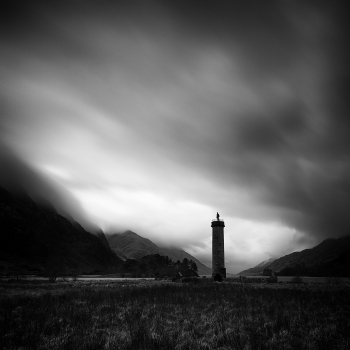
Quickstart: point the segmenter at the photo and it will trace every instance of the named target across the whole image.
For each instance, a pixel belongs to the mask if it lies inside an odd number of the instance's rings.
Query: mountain
[[[175,262],[178,260],[182,261],[185,258],[192,260],[197,264],[199,274],[207,275],[211,275],[211,269],[202,264],[201,262],[183,250],[179,248],[171,246],[172,247],[159,247],[148,239],[140,236],[134,232],[130,231],[127,231],[121,234],[115,233],[106,237],[112,250],[122,259],[140,259],[144,256],[154,254],[158,254],[163,256],[167,256]]]
[[[337,239],[333,238],[326,239],[316,246],[310,249],[306,249],[299,252],[295,252],[274,260],[270,264],[259,266],[260,264],[253,268],[241,272],[238,274],[246,274],[253,272],[256,274],[261,274],[265,267],[273,271],[278,272],[284,269],[298,266],[303,267],[306,271],[318,275],[327,273],[329,275],[338,274],[342,271],[350,271],[349,257],[350,251],[350,236],[345,236]]]
[[[266,260],[255,266],[246,270],[244,270],[238,273],[240,275],[247,275],[245,276],[254,275],[261,275],[262,271],[267,267],[274,261],[276,260],[275,258],[271,258],[267,260]]]
[[[38,205],[30,198],[24,190],[19,193],[12,194],[0,186],[0,273],[9,273],[15,270],[20,270],[24,273],[41,273],[49,266],[62,269],[62,273],[101,273],[118,270],[123,262],[96,236],[88,232],[76,221],[72,222],[57,213],[52,205]]]
[[[97,226],[93,224],[89,224],[89,231],[88,231],[79,223],[72,218],[68,215],[64,215],[64,217],[68,219],[76,228],[80,230],[82,229],[97,237],[103,244],[108,250],[112,250],[111,249],[104,233],[102,229]]]
[[[140,259],[144,256],[154,254],[165,255],[160,253],[161,252],[160,248],[148,239],[144,238],[133,232],[129,230],[121,234],[117,234],[107,235],[107,240],[112,250],[120,257],[126,261],[126,258],[131,259]]]
[[[106,237],[103,231],[101,230],[103,229],[100,229],[94,232],[90,232],[93,234],[101,240],[101,241],[107,249],[110,249],[110,247]]]

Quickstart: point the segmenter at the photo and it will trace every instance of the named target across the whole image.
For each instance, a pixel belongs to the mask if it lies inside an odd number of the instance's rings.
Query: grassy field
[[[159,283],[152,281],[138,281],[140,282],[88,283],[25,284],[7,283],[0,284],[0,349],[254,349],[350,349],[350,285],[279,285],[224,283],[205,283],[197,285],[170,283]]]

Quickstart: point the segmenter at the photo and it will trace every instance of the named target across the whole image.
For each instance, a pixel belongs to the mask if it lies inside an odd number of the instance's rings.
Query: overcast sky
[[[54,204],[80,221],[89,220],[110,233],[130,229],[158,244],[178,245],[211,267],[211,221],[218,211],[225,222],[225,250],[227,270],[233,274],[267,259],[314,246],[326,238],[350,234],[350,163],[349,64],[346,9],[338,1],[162,1],[134,2],[80,1],[58,1],[28,2],[2,1],[0,7],[0,134],[2,163],[18,174],[19,181],[26,182],[40,195],[47,195]]]

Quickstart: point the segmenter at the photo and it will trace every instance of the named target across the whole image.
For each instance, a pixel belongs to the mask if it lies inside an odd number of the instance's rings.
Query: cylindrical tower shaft
[[[212,221],[211,228],[212,226],[212,276],[214,277],[218,274],[220,274],[222,278],[226,278],[225,260],[224,247],[224,229],[225,225],[223,220],[217,219],[219,220]]]

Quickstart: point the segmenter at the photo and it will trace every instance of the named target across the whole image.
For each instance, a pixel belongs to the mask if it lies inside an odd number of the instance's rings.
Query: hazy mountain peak
[[[142,236],[140,236],[134,232],[130,230],[126,230],[126,231],[121,234],[123,235],[127,235],[134,236],[132,235],[140,237]]]
[[[158,246],[150,240],[139,235],[131,230],[128,230],[121,234],[115,233],[107,236],[108,242],[111,248],[117,255],[123,259],[140,259],[144,256],[154,254],[158,254],[163,256],[167,256],[175,262],[178,260],[182,261],[185,257],[190,260],[191,259],[196,262],[199,274],[210,275],[212,271],[198,260],[180,248],[175,246],[163,247]]]

